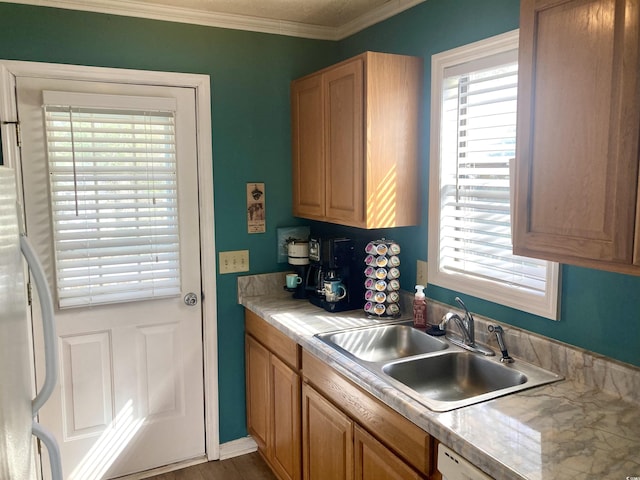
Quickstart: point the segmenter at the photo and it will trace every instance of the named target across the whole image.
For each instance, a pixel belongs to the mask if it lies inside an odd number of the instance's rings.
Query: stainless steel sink
[[[401,358],[439,351],[448,348],[447,343],[406,325],[394,324],[361,329],[351,330],[343,332],[320,335],[318,337],[327,343],[361,360],[369,362],[385,362]]]
[[[465,402],[469,399],[500,391],[506,394],[508,389],[521,386],[527,382],[528,378],[521,372],[468,352],[449,352],[438,356],[417,358],[407,361],[386,364],[382,369],[383,373],[413,390],[418,396],[428,398],[432,406],[443,407],[452,406],[458,402]]]
[[[315,335],[321,340],[369,370],[380,378],[432,410],[442,412],[470,405],[562,379],[559,375],[519,360],[509,364],[500,363],[499,356],[489,357],[466,351],[439,337],[432,337],[407,325],[394,324],[355,329]]]
[[[492,362],[471,353],[455,352],[450,352],[439,356],[418,358],[409,361],[386,364],[383,368],[384,373],[414,390],[420,395],[424,395],[435,400],[448,401],[456,401],[498,390],[520,385],[527,381],[527,377],[520,372]]]

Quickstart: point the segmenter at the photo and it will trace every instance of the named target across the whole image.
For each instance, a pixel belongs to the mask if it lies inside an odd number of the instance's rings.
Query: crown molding
[[[334,40],[341,40],[350,36],[375,24],[385,20],[419,4],[427,0],[394,0],[364,14],[348,23],[336,28],[335,36]]]
[[[154,5],[134,0],[0,0],[1,3],[13,3],[92,12],[134,17],[215,27],[258,32],[305,38],[327,40],[340,40],[416,5],[426,0],[394,0],[346,24],[339,27],[327,27],[281,20],[272,20],[258,17],[205,11],[176,6]]]

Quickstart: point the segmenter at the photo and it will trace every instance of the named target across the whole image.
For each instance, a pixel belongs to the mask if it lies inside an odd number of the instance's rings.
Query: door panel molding
[[[209,460],[219,459],[218,375],[217,346],[217,311],[216,278],[210,272],[216,272],[214,225],[210,79],[208,75],[92,67],[32,62],[0,60],[0,121],[9,122],[18,120],[15,95],[16,77],[31,77],[57,79],[193,88],[195,94],[196,114],[197,119],[196,140],[199,196],[201,257],[200,263],[202,290],[205,414],[206,440],[206,455]],[[2,124],[1,128],[2,136],[2,149],[4,164],[18,171],[19,198],[23,197],[20,153],[14,124]]]
[[[110,332],[105,331],[88,334],[67,336],[61,338],[61,381],[63,393],[63,425],[65,438],[92,436],[101,434],[113,419],[114,405],[112,387],[112,355]],[[78,385],[85,385],[88,381],[92,387],[79,389]],[[94,371],[99,371],[101,375],[95,375]]]
[[[180,367],[181,351],[178,326],[178,322],[159,325],[141,327],[137,327],[137,353],[139,365],[139,399],[145,403],[139,407],[144,410],[147,423],[158,418],[171,416],[175,417],[184,416],[185,412],[183,371]],[[171,395],[166,394],[171,391]]]

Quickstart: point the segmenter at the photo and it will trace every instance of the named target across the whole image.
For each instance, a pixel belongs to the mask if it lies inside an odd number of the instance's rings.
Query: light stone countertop
[[[295,300],[280,287],[280,291],[261,295],[247,296],[251,288],[239,297],[239,302],[361,387],[498,480],[515,479],[545,480],[550,479],[610,479],[623,480],[640,475],[640,404],[625,398],[575,380],[564,372],[565,380],[445,413],[434,412],[399,391],[366,369],[314,337],[315,334],[352,327],[373,325],[382,322],[366,318],[361,310],[339,313],[328,313],[304,300]],[[639,370],[632,368],[624,373],[634,378],[627,382],[616,377],[617,383],[625,383],[622,390],[635,387],[640,378]]]

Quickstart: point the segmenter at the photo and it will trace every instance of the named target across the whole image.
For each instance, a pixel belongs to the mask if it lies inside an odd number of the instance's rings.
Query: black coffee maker
[[[364,303],[364,281],[363,266],[364,248],[357,249],[355,240],[347,238],[330,238],[312,237],[309,241],[309,268],[306,283],[309,300],[312,304],[323,308],[329,312],[336,312],[363,308]]]

